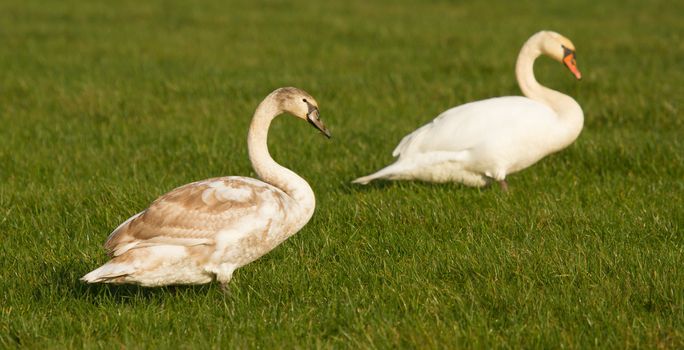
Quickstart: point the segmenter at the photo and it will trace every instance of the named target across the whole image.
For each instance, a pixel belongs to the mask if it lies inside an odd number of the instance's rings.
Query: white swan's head
[[[306,120],[317,129],[323,133],[326,137],[330,138],[331,134],[320,118],[318,104],[316,100],[309,94],[303,90],[293,87],[284,87],[276,90],[271,94],[278,105],[279,110],[289,113],[299,118]]]
[[[541,48],[543,53],[564,64],[574,75],[577,79],[581,79],[581,73],[578,68],[576,62],[575,46],[570,40],[558,33],[551,31],[543,31],[538,34],[542,35]]]

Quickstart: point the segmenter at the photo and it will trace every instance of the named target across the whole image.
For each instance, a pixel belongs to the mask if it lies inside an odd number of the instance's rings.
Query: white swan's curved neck
[[[542,53],[541,48],[543,44],[543,38],[539,35],[534,35],[525,43],[520,52],[516,64],[516,77],[523,94],[531,99],[544,103],[552,107],[555,101],[560,96],[566,96],[561,93],[545,87],[538,83],[534,75],[534,62]]]
[[[581,129],[583,124],[583,113],[581,108],[573,98],[557,91],[545,87],[538,83],[534,75],[533,69],[535,60],[543,53],[542,50],[545,38],[543,34],[536,34],[531,37],[523,46],[518,57],[516,65],[516,75],[520,88],[525,96],[529,98],[545,104],[555,111],[561,121],[568,123],[566,130],[571,134],[577,135]]]
[[[302,178],[292,171],[280,165],[273,160],[268,150],[267,141],[268,131],[272,120],[283,112],[278,106],[273,95],[269,95],[257,108],[253,117],[248,134],[248,143],[249,157],[253,167],[261,180],[279,188],[291,197],[303,208],[312,214],[315,206],[315,199],[313,191],[307,182]]]

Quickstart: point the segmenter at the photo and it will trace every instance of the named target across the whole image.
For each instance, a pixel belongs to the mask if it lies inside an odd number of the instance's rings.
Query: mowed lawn
[[[0,347],[205,348],[454,348],[683,348],[684,344],[684,124],[682,117],[684,90],[684,3],[680,1],[469,1],[215,1],[192,4],[186,1],[11,1],[0,1]],[[297,86],[315,95],[334,138],[328,141],[307,124],[287,116],[277,120],[270,131],[270,150],[275,159],[309,180],[319,201],[312,222],[270,254],[236,272],[227,295],[216,284],[152,289],[82,284],[77,278],[108,260],[101,245],[113,228],[165,192],[188,182],[223,175],[255,176],[247,156],[246,131],[255,107],[270,91],[281,86]],[[550,28],[574,40],[584,80],[577,82],[561,64],[544,57],[535,64],[538,81],[574,97],[585,110],[585,128],[571,147],[508,179],[511,191],[406,182],[354,186],[348,182],[392,162],[391,151],[402,137],[452,105],[495,96],[520,94],[513,69],[519,48],[532,33]]]

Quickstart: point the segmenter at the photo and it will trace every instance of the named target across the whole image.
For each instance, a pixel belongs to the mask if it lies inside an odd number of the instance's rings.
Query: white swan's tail
[[[83,276],[80,280],[89,283],[114,283],[119,282],[125,278],[128,275],[134,272],[134,267],[129,264],[123,263],[109,262]]]
[[[372,174],[366,176],[360,177],[352,181],[352,183],[365,185],[374,180],[381,179],[393,180],[398,178],[406,168],[402,164],[394,163]]]
[[[482,177],[478,175],[468,175],[473,173],[463,171],[462,163],[469,159],[469,150],[456,152],[438,151],[422,153],[418,156],[400,158],[400,160],[370,175],[355,179],[352,183],[365,184],[377,179],[398,180],[420,180],[439,183],[452,181],[472,183],[474,181],[481,187]],[[468,180],[461,179],[465,176],[473,177],[478,180]]]

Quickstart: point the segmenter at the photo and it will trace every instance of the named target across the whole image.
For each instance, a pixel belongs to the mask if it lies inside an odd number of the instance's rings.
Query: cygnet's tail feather
[[[82,277],[80,280],[89,283],[110,283],[115,282],[122,277],[126,276],[132,273],[133,269],[131,265],[119,263],[106,263],[106,264],[94,270]]]
[[[402,165],[395,163],[388,166],[372,174],[362,177],[360,177],[352,181],[352,183],[365,185],[374,180],[379,179],[392,179],[396,175],[400,173],[404,168]]]

